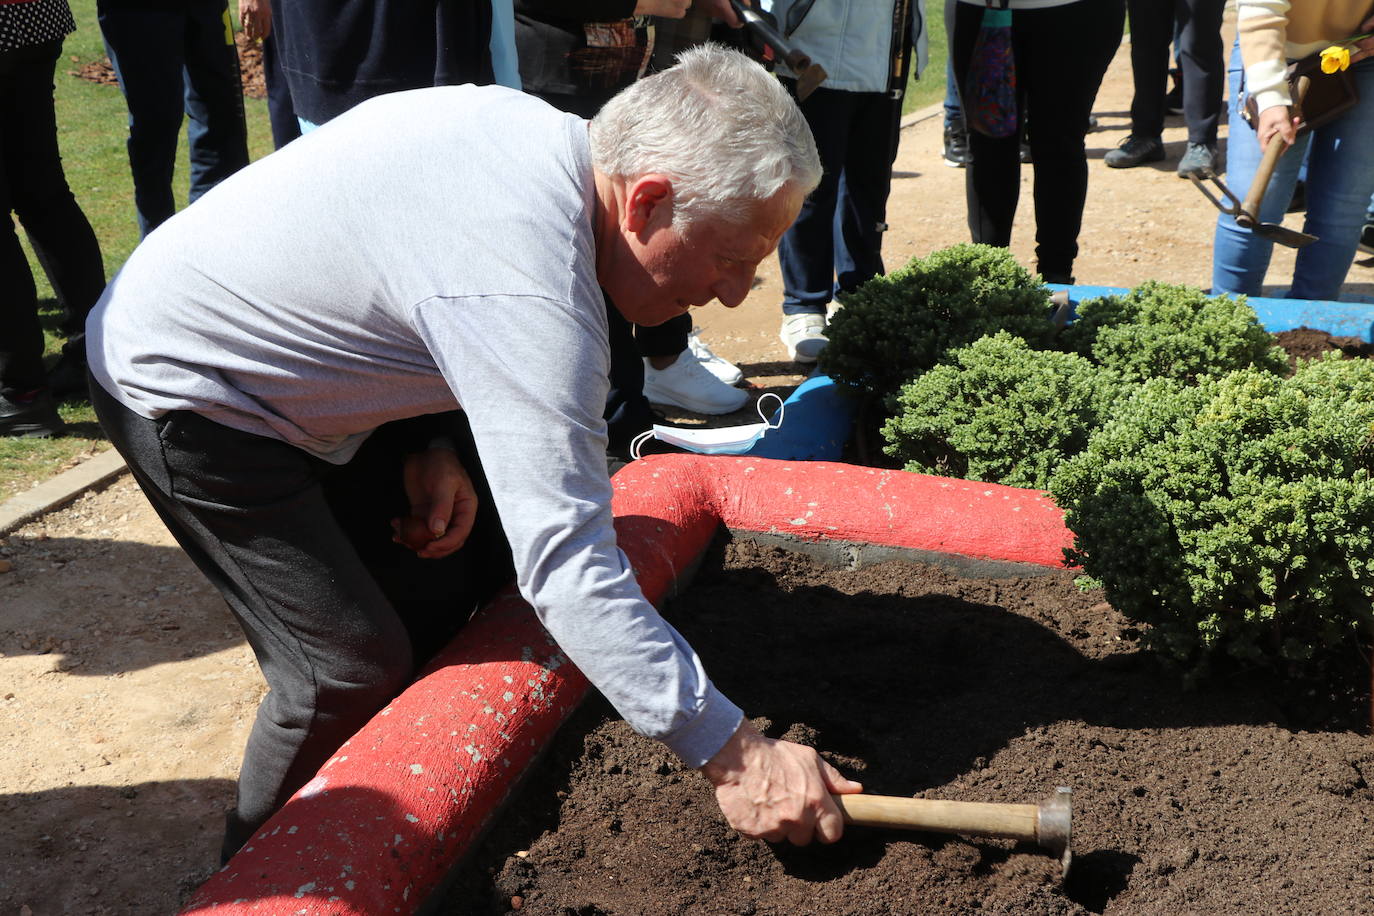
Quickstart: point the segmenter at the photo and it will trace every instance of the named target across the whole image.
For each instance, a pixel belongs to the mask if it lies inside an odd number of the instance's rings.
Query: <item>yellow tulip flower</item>
[[[1350,64],[1351,53],[1349,47],[1332,45],[1321,51],[1321,69],[1323,73],[1330,74],[1347,69]]]

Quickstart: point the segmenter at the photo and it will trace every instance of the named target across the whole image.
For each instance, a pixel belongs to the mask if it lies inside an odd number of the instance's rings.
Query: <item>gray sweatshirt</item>
[[[148,236],[108,288],[87,322],[91,370],[103,389],[141,417],[188,409],[230,427],[283,440],[338,464],[347,462],[370,431],[386,421],[461,407],[466,412],[514,556],[518,586],[559,646],[636,730],[663,741],[693,767],[712,757],[738,726],[742,712],[712,685],[693,650],[644,598],[613,532],[602,413],[608,389],[609,348],[605,307],[595,273],[594,186],[586,123],[508,88],[460,86],[402,92],[370,100],[236,174]]]

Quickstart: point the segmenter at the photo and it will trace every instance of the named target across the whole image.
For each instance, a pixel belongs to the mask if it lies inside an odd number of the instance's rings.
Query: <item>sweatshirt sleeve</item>
[[[1255,99],[1259,112],[1278,105],[1290,105],[1292,101],[1286,79],[1286,52],[1289,0],[1238,0],[1238,31],[1245,70],[1245,92]]]
[[[616,544],[605,456],[604,403],[608,388],[609,347],[599,290],[584,290],[596,303],[580,308],[561,301],[499,297],[436,298],[417,305],[413,319],[470,420],[478,451],[514,556],[518,588],[561,649],[636,731],[664,742],[691,767],[701,766],[721,748],[739,725],[743,713],[714,687],[694,650],[643,596],[627,558]]]

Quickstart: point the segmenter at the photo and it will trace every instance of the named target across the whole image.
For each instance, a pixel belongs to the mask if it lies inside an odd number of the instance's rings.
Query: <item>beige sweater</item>
[[[1286,61],[1307,56],[1341,40],[1360,33],[1362,23],[1374,14],[1370,0],[1300,0],[1295,4],[1285,0],[1238,0],[1238,28],[1245,71],[1246,92],[1255,99],[1260,111],[1278,105],[1289,105],[1292,101],[1285,78]]]

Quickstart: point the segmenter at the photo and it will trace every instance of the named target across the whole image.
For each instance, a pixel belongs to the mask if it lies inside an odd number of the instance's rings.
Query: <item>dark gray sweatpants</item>
[[[93,383],[91,400],[108,435],[175,539],[224,596],[255,653],[270,690],[260,706],[241,767],[236,808],[228,815],[223,855],[226,860],[351,736],[410,682],[418,667],[449,640],[478,604],[511,579],[513,564],[465,424],[458,413],[389,424],[375,432],[346,466],[334,466],[281,441],[237,431],[190,412],[176,411],[152,421],[134,414]],[[462,550],[443,560],[423,560],[391,540],[390,518],[409,514],[400,475],[403,456],[438,427],[459,443],[459,455],[477,487],[482,506],[472,535]]]

